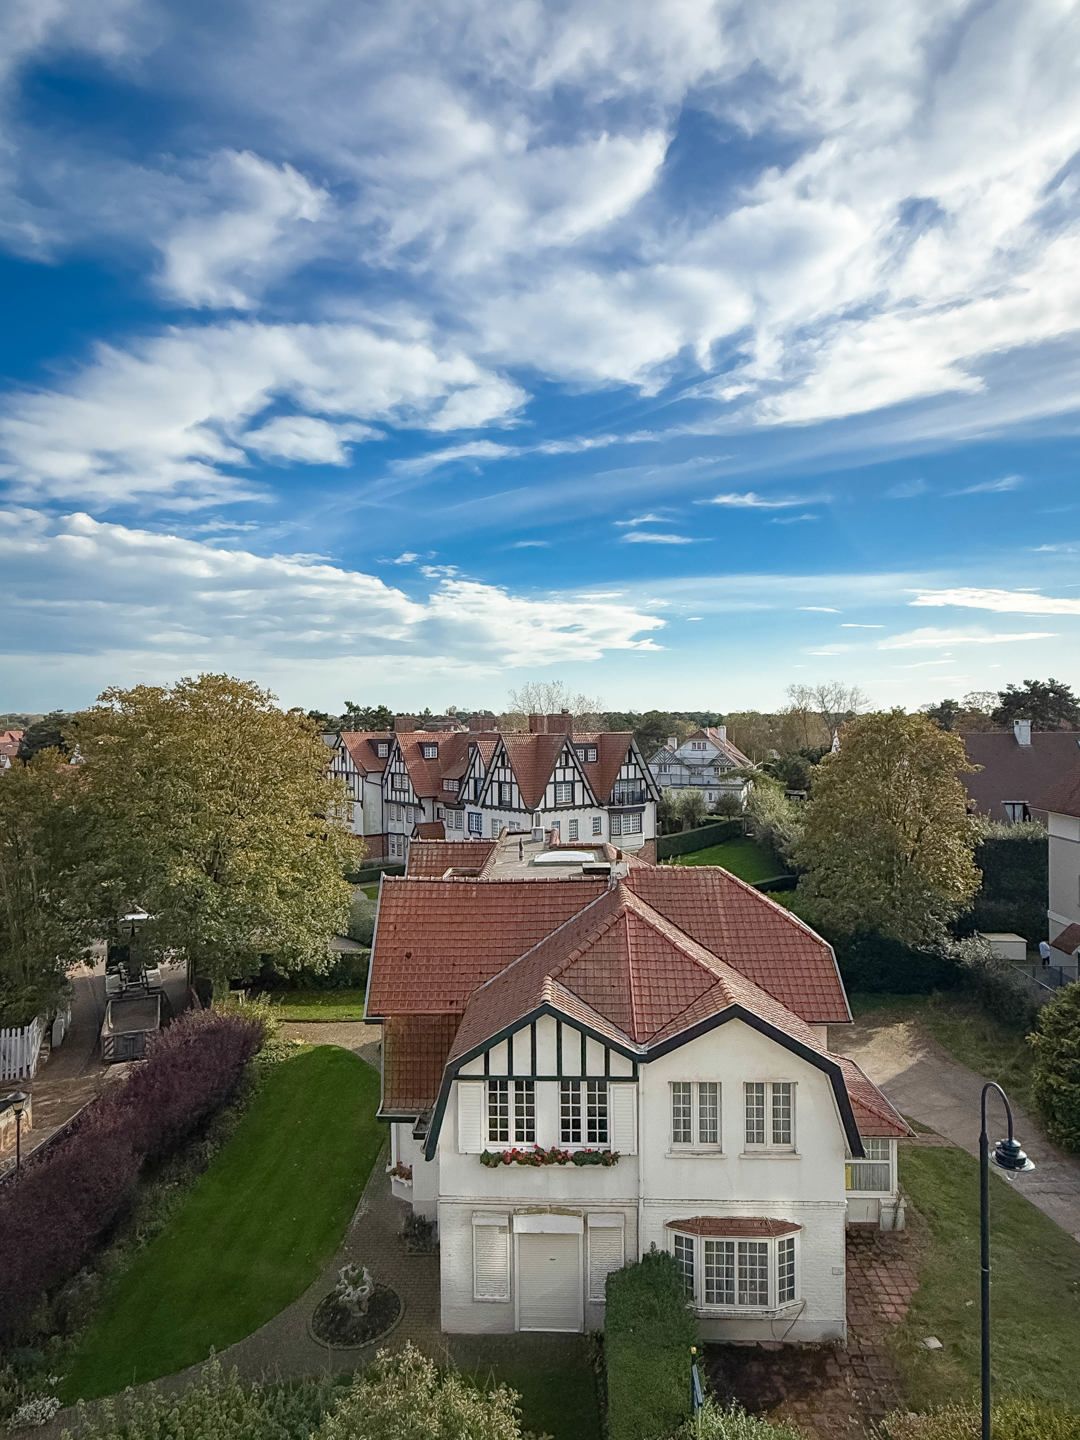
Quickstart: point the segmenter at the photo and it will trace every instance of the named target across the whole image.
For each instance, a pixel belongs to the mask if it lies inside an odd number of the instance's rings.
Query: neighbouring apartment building
[[[393,732],[341,732],[331,767],[349,788],[354,832],[365,837],[369,856],[405,860],[412,838],[444,838],[450,841],[497,837],[505,831],[549,833],[568,843],[614,840],[626,849],[638,849],[655,838],[658,792],[630,731],[573,733],[570,715],[529,716],[529,732],[501,732],[477,728],[462,732],[417,730],[410,717],[398,717]]]
[[[607,1275],[655,1246],[674,1255],[705,1337],[730,1340],[819,1342],[845,1337],[845,1233],[848,1223],[897,1224],[896,1144],[909,1132],[902,1118],[852,1061],[829,1051],[828,1026],[850,1022],[849,1010],[832,949],[790,913],[718,867],[653,867],[613,843],[571,846],[506,835],[497,841],[413,841],[405,877],[382,881],[367,995],[367,1018],[383,1026],[382,1118],[390,1123],[392,1191],[439,1227],[442,1328],[448,1332],[577,1331],[602,1327]]]
[[[732,796],[744,806],[749,796],[750,782],[745,775],[736,772],[752,769],[754,763],[727,738],[726,726],[700,728],[680,743],[677,736],[670,736],[649,760],[649,770],[658,789],[674,797],[690,788],[699,790],[710,807],[723,797]]]

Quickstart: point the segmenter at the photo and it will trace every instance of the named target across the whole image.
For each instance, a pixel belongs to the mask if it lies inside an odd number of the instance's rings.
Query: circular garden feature
[[[383,1337],[395,1327],[402,1313],[402,1303],[396,1291],[386,1285],[375,1283],[366,1267],[349,1264],[340,1269],[338,1282],[334,1289],[319,1302],[311,1321],[312,1334],[320,1342],[334,1348],[359,1348]]]

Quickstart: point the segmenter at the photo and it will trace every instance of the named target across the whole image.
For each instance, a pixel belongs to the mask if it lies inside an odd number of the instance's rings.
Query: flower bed
[[[403,1183],[411,1184],[413,1177],[412,1166],[399,1161],[388,1169],[388,1173],[393,1179]]]
[[[553,1165],[598,1166],[610,1167],[618,1162],[620,1155],[618,1151],[593,1149],[569,1150],[554,1147],[546,1148],[538,1146],[529,1148],[512,1148],[500,1151],[483,1151],[480,1156],[480,1163],[492,1169],[502,1165],[517,1165],[537,1167]]]

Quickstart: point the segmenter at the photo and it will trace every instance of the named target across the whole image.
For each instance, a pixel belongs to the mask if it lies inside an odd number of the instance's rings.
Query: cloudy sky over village
[[[523,679],[559,677],[615,706],[774,706],[788,683],[835,677],[860,682],[877,704],[912,704],[1037,674],[1080,683],[1080,163],[1080,7],[1065,0],[906,0],[902,5],[605,0],[590,4],[321,0],[11,0],[0,12],[0,559],[6,614],[0,674],[6,707],[83,705],[104,685],[220,668],[268,683],[289,703],[496,704]]]

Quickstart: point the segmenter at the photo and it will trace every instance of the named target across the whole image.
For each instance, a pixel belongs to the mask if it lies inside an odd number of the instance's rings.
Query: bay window
[[[795,1301],[798,1293],[796,1239],[794,1234],[762,1238],[682,1233],[675,1231],[672,1236],[672,1253],[696,1309],[771,1311]]]

